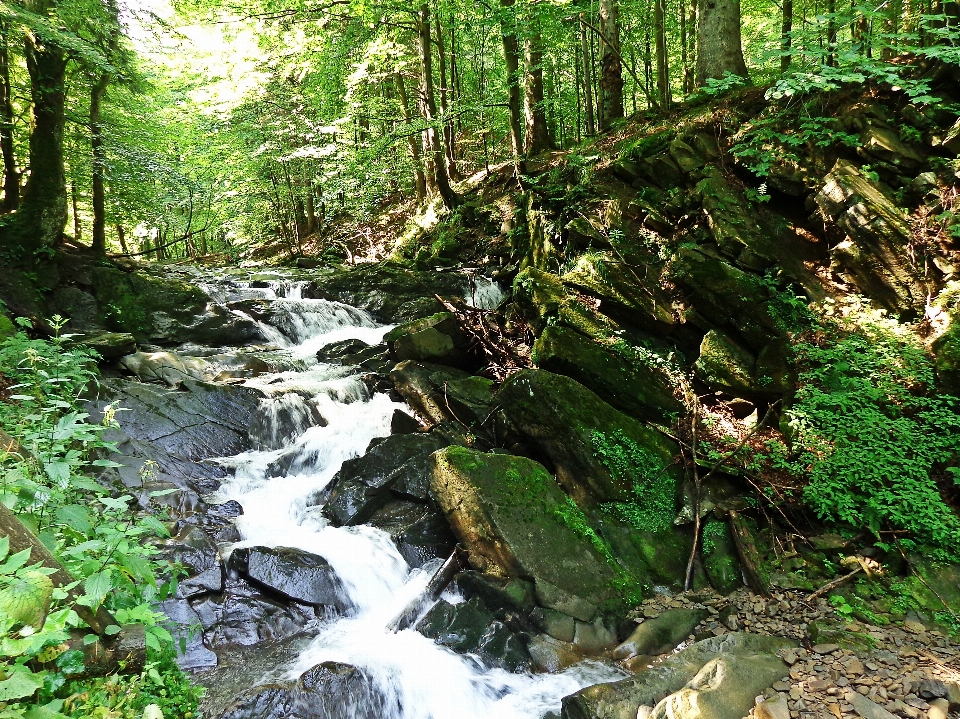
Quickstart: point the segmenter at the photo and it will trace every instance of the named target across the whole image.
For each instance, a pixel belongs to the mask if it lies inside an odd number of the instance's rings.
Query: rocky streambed
[[[822,605],[806,606],[801,594],[761,600],[745,592],[730,539],[717,536],[696,575],[697,594],[680,593],[691,537],[690,527],[676,526],[680,478],[672,466],[673,441],[603,401],[650,395],[654,405],[661,377],[649,376],[643,393],[589,381],[598,394],[563,373],[579,356],[576,343],[556,327],[539,344],[540,360],[560,373],[523,369],[500,384],[471,373],[481,366],[469,339],[433,298],[434,293],[490,307],[503,295],[496,282],[457,272],[421,273],[372,267],[351,274],[180,270],[182,276],[127,274],[123,292],[147,292],[137,336],[103,333],[92,308],[88,339],[109,357],[97,409],[118,405],[120,468],[105,470],[104,481],[125,485],[147,511],[165,513],[173,536],[163,550],[185,570],[176,594],[160,604],[183,648],[180,662],[208,687],[204,716],[236,719],[331,717],[417,719],[506,718],[631,719],[639,715],[738,719],[747,715],[798,719],[819,711],[884,719],[886,710],[907,717],[956,700],[956,655],[943,635],[897,636],[856,646],[848,629],[828,624],[823,640],[810,637],[807,626],[831,613]],[[632,482],[610,458],[627,452],[654,466],[661,497],[645,509],[643,530],[595,507],[629,500]],[[459,571],[437,597],[427,585],[458,546]],[[904,663],[904,651],[926,639],[937,664]],[[890,639],[901,664],[870,659]],[[715,506],[731,502],[719,484],[708,497]],[[910,677],[893,689],[896,668],[909,668]],[[632,615],[629,608],[651,593],[658,596]],[[90,306],[106,301],[102,279]]]

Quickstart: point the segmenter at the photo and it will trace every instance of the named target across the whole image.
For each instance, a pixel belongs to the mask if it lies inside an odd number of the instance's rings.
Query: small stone
[[[783,661],[792,667],[798,660],[798,656],[796,652],[792,650],[787,650],[782,657]]]
[[[782,680],[774,683],[772,687],[774,691],[781,692],[788,692],[791,688],[790,682],[782,681]]]
[[[643,617],[650,619],[658,617],[660,613],[656,608],[651,607],[643,608]]]
[[[946,698],[935,698],[930,703],[930,708],[927,712],[927,719],[947,719],[950,704]]]
[[[821,692],[827,689],[831,684],[829,681],[822,679],[809,680],[811,681],[806,682],[806,687],[811,691],[817,692]]]
[[[908,620],[904,622],[904,629],[916,634],[924,633],[926,629],[923,624],[912,620]]]
[[[792,686],[789,691],[789,694],[792,700],[801,700],[802,692],[799,686]]]
[[[840,648],[838,644],[820,644],[812,646],[812,648],[815,653],[821,655],[830,654],[836,651]]]
[[[858,715],[866,719],[896,719],[894,715],[874,702],[854,692],[849,692],[845,697],[847,703],[851,704]]]
[[[928,700],[940,698],[946,698],[948,695],[948,690],[946,684],[942,681],[930,679],[926,679],[920,683],[918,690],[918,694],[923,698]]]
[[[879,665],[873,662],[867,661],[864,666],[869,670],[872,671],[876,671],[879,669]]]
[[[788,719],[790,712],[786,701],[779,693],[774,696],[766,699],[758,704],[755,709],[755,715],[756,719]]]

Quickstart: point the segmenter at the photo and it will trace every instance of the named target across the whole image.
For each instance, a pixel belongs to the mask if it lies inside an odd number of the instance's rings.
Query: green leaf
[[[56,510],[56,517],[62,523],[83,534],[88,534],[92,531],[93,527],[88,511],[84,507],[74,504],[61,507]]]
[[[31,553],[31,549],[27,548],[11,556],[4,564],[0,565],[0,576],[11,575],[26,564],[29,559]]]
[[[64,486],[69,482],[70,474],[70,463],[58,460],[56,461],[44,463],[44,470],[50,480],[60,486]]]
[[[9,552],[9,537],[3,536],[0,540],[0,561],[5,559]]]
[[[85,593],[93,602],[92,606],[98,606],[113,587],[111,569],[105,569],[86,578],[83,582]]]
[[[4,702],[31,697],[37,690],[43,686],[43,674],[37,674],[22,666],[15,666],[8,678],[0,683],[0,700]]]
[[[104,628],[104,633],[108,636],[114,636],[120,633],[121,627],[117,625],[110,625]]]
[[[8,616],[23,624],[38,628],[42,627],[50,607],[54,585],[49,577],[38,571],[27,571],[19,575],[16,581],[0,592],[0,610]]]

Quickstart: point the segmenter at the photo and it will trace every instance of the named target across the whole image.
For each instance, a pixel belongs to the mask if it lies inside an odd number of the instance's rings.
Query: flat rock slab
[[[624,643],[618,646],[614,653],[614,657],[620,659],[635,655],[658,655],[671,651],[691,633],[696,625],[710,614],[707,610],[689,609],[669,609],[655,618],[646,620],[635,629]]]

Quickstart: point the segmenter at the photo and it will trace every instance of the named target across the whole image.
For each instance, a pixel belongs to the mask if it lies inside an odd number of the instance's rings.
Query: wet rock
[[[691,634],[696,626],[710,613],[706,610],[677,608],[665,611],[655,618],[644,621],[633,631],[627,640],[618,646],[614,652],[614,657],[620,659],[639,654],[650,655],[658,655],[671,651]]]
[[[200,621],[198,616],[186,599],[179,598],[169,600],[159,603],[158,610],[170,620],[161,624],[172,634],[175,644],[180,647],[177,657],[177,662],[183,670],[190,671],[215,667],[218,663],[217,655],[206,646],[203,634],[195,630]]]
[[[460,366],[467,360],[470,343],[468,336],[464,333],[456,316],[448,312],[442,312],[429,317],[400,325],[389,332],[384,338],[390,349],[391,357],[396,361],[413,360],[453,366]]]
[[[258,686],[250,690],[221,715],[221,719],[284,719],[288,717],[315,717],[319,719],[378,719],[383,716],[390,716],[396,709],[377,688],[375,683],[361,670],[350,665],[334,662],[325,662],[314,667],[307,672],[295,683],[279,682]]]
[[[492,431],[491,420],[497,408],[493,393],[494,382],[486,378],[477,376],[472,376],[447,382],[444,386],[444,399],[456,421],[468,429],[476,431]]]
[[[411,567],[419,567],[432,560],[440,558],[445,559],[451,554],[456,544],[456,540],[444,516],[431,506],[402,500],[389,502],[373,514],[365,523],[384,531],[394,540],[401,555]]]
[[[750,634],[731,633],[698,642],[636,676],[617,682],[589,687],[563,699],[562,719],[635,719],[638,706],[654,706],[660,717],[667,715],[667,708],[689,707],[698,694],[713,713],[694,715],[739,719],[747,714],[757,694],[787,672],[787,668],[775,654],[778,650],[795,645],[791,640]],[[674,701],[660,707],[660,702],[668,697]],[[723,681],[726,676],[733,681]],[[689,716],[680,712],[677,716]]]
[[[425,636],[459,653],[477,654],[487,666],[495,666],[514,672],[526,668],[530,660],[523,641],[494,616],[493,612],[478,598],[473,598],[465,602],[453,605],[441,599],[418,623],[415,629]]]
[[[346,355],[354,355],[369,349],[371,345],[358,339],[353,338],[326,345],[317,352],[316,357],[319,362],[331,362],[340,360]]]
[[[530,638],[527,648],[533,664],[535,668],[542,672],[556,673],[581,661],[583,657],[572,644],[554,638],[546,635],[538,635]]]
[[[648,365],[632,364],[620,356],[604,348],[600,343],[593,341],[574,331],[563,327],[551,326],[546,328],[534,344],[533,357],[539,368],[570,377],[595,392],[608,403],[632,416],[661,420],[668,413],[684,413],[685,407],[674,395],[674,385],[664,368],[652,363]]]
[[[586,654],[598,654],[614,647],[617,643],[616,631],[603,623],[599,618],[593,622],[575,621],[574,637],[572,643],[578,650]]]
[[[468,570],[458,573],[455,578],[458,589],[467,597],[478,596],[488,607],[495,607],[500,610],[525,614],[534,609],[535,603],[534,587],[532,582],[521,578],[505,579],[472,570]]]
[[[219,553],[216,545],[204,531],[188,525],[184,527],[180,534],[169,541],[165,548],[165,552],[171,560],[182,565],[194,574],[199,574],[220,565]]]
[[[311,622],[323,616],[323,612],[309,605],[304,605],[266,597],[261,591],[242,580],[227,579],[224,592],[212,594],[191,601],[191,606],[203,631],[204,644],[214,648],[225,645],[250,646],[261,642],[277,640],[294,635]]]
[[[431,468],[430,454],[448,444],[434,434],[418,434],[394,435],[373,441],[363,456],[346,461],[328,485],[315,499],[315,503],[324,505],[323,513],[337,526],[363,523],[377,510],[397,495],[404,495],[425,501],[429,499],[428,485]]]
[[[542,466],[528,459],[506,455],[487,454],[452,446],[435,454],[431,490],[459,540],[466,546],[472,566],[483,571],[508,577],[528,577],[534,580],[539,601],[543,605],[588,621],[596,616],[598,602],[610,597],[611,583],[616,573],[606,559],[600,556],[589,539],[575,532],[563,519],[568,513],[577,511]]]
[[[573,617],[550,609],[538,607],[531,614],[530,619],[540,631],[561,642],[570,643],[574,641],[576,622]]]
[[[521,434],[549,460],[555,470],[558,481],[577,502],[586,505],[607,501],[629,501],[633,496],[633,479],[611,471],[604,463],[596,448],[597,441],[612,445],[635,446],[649,466],[671,464],[677,450],[671,441],[610,406],[594,393],[574,380],[545,371],[525,370],[512,376],[502,385],[497,397],[506,416]],[[668,468],[663,475],[674,476]]]
[[[201,358],[177,354],[172,352],[157,352],[151,353],[137,352],[123,357],[120,364],[124,369],[145,382],[163,383],[171,387],[179,387],[186,378],[204,381],[222,381],[235,378],[254,377],[269,371],[269,365],[259,358],[245,354],[219,354]]]
[[[391,421],[391,434],[410,434],[420,431],[420,423],[408,413],[398,409],[394,411]]]
[[[229,565],[251,581],[301,603],[343,609],[348,605],[338,577],[325,559],[298,549],[281,547],[253,547],[234,550]]]

